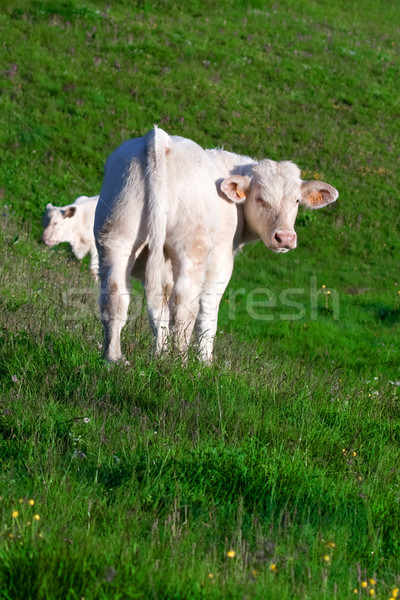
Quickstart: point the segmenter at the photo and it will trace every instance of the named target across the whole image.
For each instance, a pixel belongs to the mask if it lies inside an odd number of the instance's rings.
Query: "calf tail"
[[[147,149],[148,153],[147,174],[149,222],[149,236],[148,240],[149,254],[147,262],[145,279],[146,287],[153,297],[156,295],[161,301],[163,293],[164,267],[165,263],[164,254],[164,245],[166,237],[168,202],[167,171],[167,165],[166,156],[170,147],[170,138],[167,133],[155,126],[149,137]]]

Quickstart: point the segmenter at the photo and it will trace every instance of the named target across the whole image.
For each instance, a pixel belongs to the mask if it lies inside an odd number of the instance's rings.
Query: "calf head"
[[[49,246],[53,246],[63,242],[71,242],[71,218],[73,218],[76,212],[76,206],[56,207],[49,203],[43,216],[42,223],[44,230],[42,237],[42,241]]]
[[[266,246],[276,252],[286,252],[297,247],[297,236],[294,229],[299,204],[315,209],[325,206],[336,200],[338,196],[337,190],[330,185],[321,181],[301,181],[300,176],[300,170],[295,164],[288,161],[278,162],[267,159],[253,166],[248,176],[240,175],[234,175],[224,180],[221,185],[221,189],[229,199],[236,203],[242,204],[247,227],[254,236],[262,239]]]

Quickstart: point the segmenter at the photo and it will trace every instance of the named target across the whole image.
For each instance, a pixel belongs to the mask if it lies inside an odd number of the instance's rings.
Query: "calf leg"
[[[129,289],[129,281],[133,263],[137,253],[127,244],[120,243],[118,249],[108,250],[106,256],[101,251],[99,255],[100,263],[100,270],[101,286],[99,302],[101,317],[104,329],[104,340],[103,355],[108,361],[113,362],[118,360],[122,357],[120,342],[120,337],[121,331],[126,322],[130,298]]]
[[[158,286],[146,285],[146,297],[148,308],[149,321],[154,335],[155,343],[155,352],[157,356],[166,348],[169,336],[170,312],[169,304],[173,285],[173,279],[171,262],[168,258],[163,265],[162,284],[162,289],[159,289]]]
[[[233,256],[231,250],[224,254],[218,254],[218,265],[216,260],[211,261],[207,269],[205,285],[200,300],[200,309],[196,321],[195,327],[200,359],[209,364],[212,360],[214,339],[217,329],[219,305],[223,294],[229,282],[232,273],[233,265]]]
[[[172,315],[172,319],[174,330],[174,342],[176,347],[180,353],[185,354],[188,348],[198,313],[200,297],[204,283],[204,269],[199,266],[189,272],[181,271],[175,282],[171,297]]]
[[[90,256],[91,254],[90,263],[90,270],[95,280],[98,280],[99,262],[99,260],[97,250],[95,245],[93,245],[90,250]]]

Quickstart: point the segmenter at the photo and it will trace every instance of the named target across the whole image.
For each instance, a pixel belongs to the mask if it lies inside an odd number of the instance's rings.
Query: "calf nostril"
[[[281,238],[278,234],[279,233],[275,233],[275,234],[274,238],[276,242],[280,244],[282,243],[282,239]]]

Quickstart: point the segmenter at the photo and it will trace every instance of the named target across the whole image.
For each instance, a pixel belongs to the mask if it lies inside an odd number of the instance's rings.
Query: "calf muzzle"
[[[284,231],[279,230],[274,233],[273,239],[273,243],[276,248],[279,249],[281,248],[290,250],[295,248],[297,244],[297,236],[295,232],[290,230]]]

